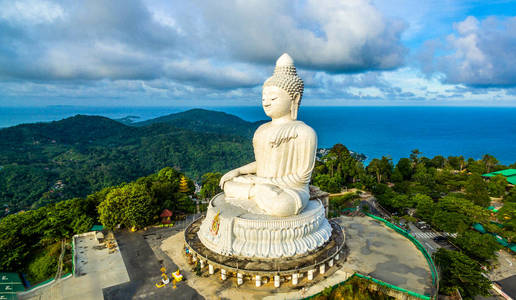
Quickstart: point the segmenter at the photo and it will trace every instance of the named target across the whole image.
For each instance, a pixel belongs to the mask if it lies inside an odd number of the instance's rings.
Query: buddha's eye
[[[275,97],[270,100],[273,101],[277,99],[279,97]]]

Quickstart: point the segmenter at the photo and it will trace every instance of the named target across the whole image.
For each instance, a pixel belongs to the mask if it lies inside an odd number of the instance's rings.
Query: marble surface
[[[313,129],[301,121],[297,121],[297,114],[304,88],[303,82],[298,75],[292,59],[288,54],[283,54],[277,61],[275,70],[273,75],[265,81],[262,94],[262,104],[265,114],[272,119],[258,128],[253,136],[253,145],[255,157],[255,161],[230,171],[221,178],[220,184],[226,194],[226,201],[256,214],[263,214],[277,216],[290,216],[300,214],[308,203],[309,199],[309,191],[308,186],[314,166],[317,146],[317,135]]]
[[[324,208],[319,200],[310,200],[300,214],[284,217],[280,217],[263,214],[252,213],[225,200],[224,194],[220,194],[212,199],[208,208],[207,214],[200,227],[198,234],[200,240],[207,248],[218,254],[244,257],[271,258],[291,257],[304,254],[321,246],[330,238],[332,229],[325,216]]]

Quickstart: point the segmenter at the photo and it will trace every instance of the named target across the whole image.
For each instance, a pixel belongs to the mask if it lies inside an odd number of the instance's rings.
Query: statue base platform
[[[267,259],[292,257],[306,254],[324,245],[329,239],[332,234],[332,228],[325,216],[325,210],[320,200],[311,200],[300,214],[286,217],[279,217],[254,213],[226,201],[223,192],[213,198],[210,202],[206,216],[201,225],[197,234],[199,239],[205,247],[215,253],[222,255],[246,258],[262,258]]]
[[[207,248],[199,238],[199,234],[202,224],[207,221],[205,217],[201,217],[192,223],[186,228],[184,233],[185,243],[185,252],[194,262],[199,261],[202,268],[209,267],[209,274],[220,273],[221,278],[224,280],[228,277],[236,277],[243,276],[246,278],[267,278],[272,279],[276,276],[289,279],[305,277],[309,279],[298,283],[301,285],[310,284],[321,279],[321,277],[315,277],[316,274],[327,272],[341,261],[345,260],[345,236],[339,224],[332,221],[327,221],[331,229],[331,235],[323,245],[302,255],[298,255],[284,258],[254,258],[235,256],[221,255]]]

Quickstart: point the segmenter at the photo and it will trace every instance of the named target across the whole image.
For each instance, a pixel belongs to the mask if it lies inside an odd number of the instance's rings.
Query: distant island
[[[127,125],[131,125],[136,121],[134,120],[140,119],[140,116],[134,116],[130,115],[132,116],[127,116],[122,118],[116,119],[114,120],[123,124]]]

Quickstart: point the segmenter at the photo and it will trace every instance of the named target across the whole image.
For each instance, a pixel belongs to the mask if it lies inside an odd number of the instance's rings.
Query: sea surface
[[[320,147],[330,147],[337,143],[342,143],[351,150],[365,154],[370,159],[390,155],[395,164],[401,157],[408,157],[412,149],[419,149],[426,157],[457,155],[479,159],[486,153],[493,155],[503,164],[511,164],[516,162],[516,108],[447,107],[301,107],[298,117],[317,131]],[[138,116],[140,121],[186,110],[192,107],[96,107],[51,106],[47,107],[22,108],[0,107],[0,128],[24,123],[45,122],[58,120],[78,114],[100,115],[115,119],[130,116]],[[267,119],[260,107],[210,107],[209,109],[231,113],[249,121],[253,121]]]

